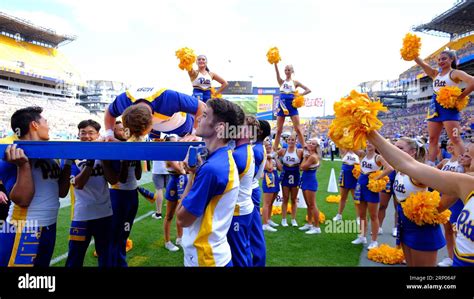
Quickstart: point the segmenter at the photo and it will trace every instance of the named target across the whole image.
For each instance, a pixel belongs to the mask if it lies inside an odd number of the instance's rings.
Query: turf
[[[308,235],[294,227],[278,227],[278,232],[265,232],[267,251],[267,266],[358,266],[362,246],[355,246],[349,243],[355,238],[356,233],[331,233],[327,231],[326,225],[322,223],[321,228],[323,233],[319,235]],[[183,266],[183,251],[170,252],[164,248],[163,231],[163,220],[156,220],[148,216],[133,225],[130,239],[133,239],[133,248],[128,254],[127,259],[130,266]],[[334,168],[337,176],[340,170],[341,162],[324,161],[317,175],[320,191],[317,192],[317,206],[325,215],[328,221],[337,213],[337,204],[325,202],[325,197],[330,194],[326,192],[331,169]],[[57,240],[53,258],[60,256],[68,252],[68,237],[70,222],[70,207],[63,207],[59,213],[57,231]],[[154,210],[154,205],[140,197],[140,203],[137,218]],[[86,266],[97,266],[97,259],[93,255],[94,246],[92,244],[87,252],[84,264]],[[350,198],[344,212],[344,219],[355,219],[354,206]],[[306,209],[298,209],[297,218],[299,226],[303,225],[306,214]],[[176,237],[176,230],[173,222],[171,233],[171,240],[174,241]],[[272,216],[275,222],[280,223],[282,216]],[[64,259],[53,266],[64,266],[66,260]],[[143,185],[148,189],[153,190],[153,183]],[[166,211],[165,205],[162,211]],[[331,225],[330,221],[326,224]]]

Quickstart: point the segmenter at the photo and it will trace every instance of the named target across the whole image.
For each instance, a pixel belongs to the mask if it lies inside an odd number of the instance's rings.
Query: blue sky
[[[427,22],[453,5],[454,0],[351,0],[329,1],[307,0],[199,0],[148,0],[118,1],[96,0],[4,0],[0,6],[0,10],[10,14],[28,19],[37,24],[49,27],[61,32],[78,35],[77,40],[61,48],[81,74],[84,80],[93,79],[116,80],[132,84],[157,85],[190,93],[191,87],[187,74],[177,68],[178,62],[173,52],[184,45],[208,56],[210,69],[228,80],[253,80],[254,86],[277,86],[274,69],[266,60],[266,52],[270,47],[278,46],[283,60],[280,67],[282,73],[285,63],[294,65],[296,78],[313,90],[310,96],[326,98],[326,113],[331,111],[332,103],[348,93],[362,81],[381,79],[393,79],[413,64],[401,60],[399,53],[403,36],[415,25]],[[419,33],[423,44],[421,55],[426,56],[445,44],[448,40]],[[322,109],[307,108],[302,115],[322,115]]]

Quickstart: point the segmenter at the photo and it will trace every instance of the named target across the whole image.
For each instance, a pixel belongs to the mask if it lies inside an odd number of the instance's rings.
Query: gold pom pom
[[[192,49],[185,47],[181,48],[176,51],[176,57],[180,60],[179,67],[182,70],[192,71],[192,67],[196,60],[196,55]]]
[[[218,93],[216,93],[216,91],[214,87],[211,87],[211,98],[215,98],[222,99],[222,94]]]
[[[292,106],[295,108],[299,108],[304,106],[305,104],[305,100],[303,96],[301,95],[296,91],[294,95],[294,98],[292,102]]]
[[[456,108],[459,111],[463,110],[467,106],[469,101],[469,97],[467,96],[462,99],[458,99],[462,92],[460,88],[456,86],[444,86],[438,91],[436,99],[443,108],[450,109]]]
[[[401,55],[403,59],[407,61],[413,61],[417,56],[418,58],[421,47],[421,39],[417,36],[413,34],[409,33],[408,32],[403,40],[403,46],[400,50]]]
[[[403,262],[404,258],[403,250],[400,248],[394,248],[386,244],[383,244],[378,247],[368,250],[368,259],[380,263],[393,265],[394,264],[400,264]]]
[[[373,131],[381,128],[383,124],[377,117],[379,111],[387,111],[387,108],[378,101],[372,101],[367,94],[362,94],[353,90],[348,97],[342,99],[334,104],[335,118],[330,125],[329,136],[338,147],[354,150],[362,149],[366,147],[367,134]]]
[[[339,195],[330,195],[326,197],[326,202],[331,203],[339,203],[341,199],[341,196]]]
[[[281,215],[282,211],[281,207],[279,206],[272,206],[272,211],[271,215]]]
[[[278,48],[276,47],[274,47],[269,50],[268,51],[266,55],[269,63],[272,64],[278,63],[281,59]]]
[[[428,192],[430,191],[425,191],[421,192],[418,192],[409,196],[405,201],[401,203],[403,210],[404,215],[409,219],[415,223],[420,226],[428,224],[434,225],[435,224],[443,224],[448,221],[451,214],[451,210],[446,210],[441,213],[438,212],[438,208],[440,201],[440,195],[438,191]]]
[[[358,179],[360,175],[361,171],[361,167],[360,164],[354,164],[354,169],[353,167],[352,173],[354,177],[354,178]]]
[[[381,171],[375,171],[369,175],[369,181],[367,187],[370,191],[377,193],[383,190],[385,190],[386,186],[389,181],[389,177],[385,176],[380,179],[374,179],[377,177],[383,172]]]

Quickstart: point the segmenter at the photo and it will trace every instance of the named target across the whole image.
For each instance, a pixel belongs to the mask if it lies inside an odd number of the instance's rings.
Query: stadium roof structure
[[[73,35],[65,35],[56,33],[56,31],[36,25],[26,20],[22,19],[0,12],[0,31],[4,31],[14,35],[19,34],[21,38],[22,38],[29,42],[34,41],[39,42],[50,45],[55,48],[59,46],[59,45],[63,45],[75,40],[77,37]]]
[[[474,0],[459,0],[454,6],[440,15],[434,18],[431,22],[413,27],[414,32],[415,31],[439,35],[448,34],[452,38],[469,33],[474,31]]]

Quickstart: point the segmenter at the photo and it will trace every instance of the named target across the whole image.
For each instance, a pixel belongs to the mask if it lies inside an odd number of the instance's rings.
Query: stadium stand
[[[10,118],[15,110],[29,106],[41,106],[50,126],[52,139],[76,139],[77,129],[77,123],[84,119],[93,119],[102,123],[103,113],[97,112],[93,115],[85,108],[77,104],[79,95],[86,85],[82,80],[80,75],[64,54],[57,49],[60,46],[75,40],[76,36],[61,35],[52,30],[35,25],[25,20],[0,12],[0,137],[12,134],[10,127]]]

